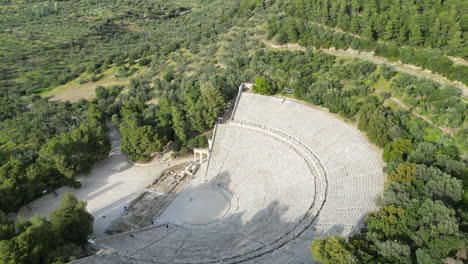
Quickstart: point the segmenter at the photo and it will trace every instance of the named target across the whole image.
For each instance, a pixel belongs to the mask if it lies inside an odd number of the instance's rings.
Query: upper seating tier
[[[133,263],[314,263],[309,252],[310,243],[315,238],[330,235],[340,235],[347,236],[359,230],[367,213],[376,208],[373,202],[374,196],[383,190],[384,176],[377,156],[360,132],[350,125],[328,114],[294,101],[281,98],[257,95],[249,92],[242,92],[232,122],[219,124],[205,178],[205,183],[230,192],[236,201],[235,206],[231,206],[228,216],[203,228],[192,228],[188,226],[156,227],[147,231],[135,233],[133,237],[125,236],[115,239],[99,241],[101,245],[111,248]]]

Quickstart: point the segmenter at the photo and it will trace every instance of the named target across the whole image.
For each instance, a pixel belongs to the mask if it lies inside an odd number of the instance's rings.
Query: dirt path
[[[397,71],[412,75],[421,78],[425,78],[430,79],[441,84],[448,84],[453,85],[459,88],[462,92],[463,96],[468,97],[468,87],[460,82],[456,81],[452,81],[440,75],[413,65],[404,64],[400,61],[392,62],[382,57],[375,56],[373,52],[360,52],[352,49],[342,50],[336,50],[334,47],[329,49],[320,49],[322,52],[339,57],[351,58],[352,59],[356,58],[364,60],[370,61],[376,64],[386,64],[391,66]]]
[[[319,51],[339,57],[352,58],[352,59],[357,58],[367,60],[377,64],[388,64],[393,66],[395,70],[419,77],[428,78],[443,84],[447,83],[455,85],[454,83],[439,75],[431,73],[415,66],[392,62],[389,62],[387,59],[375,56],[371,53],[364,53],[350,49],[346,50],[337,50],[333,48],[328,49],[320,49]],[[453,134],[453,130],[449,128],[435,125],[429,118],[413,111],[396,97],[389,98],[403,108],[409,111],[416,116],[424,120],[433,126],[440,129],[447,134]],[[268,46],[275,49],[286,49],[292,51],[304,51],[307,49],[296,43],[289,43],[282,45],[275,44],[265,40],[260,40]],[[461,84],[463,87],[462,89],[464,96],[468,96],[468,87]]]
[[[326,26],[326,25],[310,21],[309,23],[315,25],[324,29],[333,31],[339,33],[346,34],[350,36],[352,36],[356,38],[362,39],[362,37],[360,35],[354,34],[347,32],[344,31],[339,28],[332,27]],[[458,64],[466,66],[468,66],[468,61],[462,58],[453,56],[446,56],[454,62],[454,64]],[[379,43],[385,43],[385,41],[376,41]],[[415,47],[403,46],[404,47],[414,48]]]
[[[453,134],[453,133],[452,129],[445,127],[439,126],[433,123],[430,119],[425,116],[419,114],[411,110],[410,108],[397,98],[395,97],[390,97],[390,101],[391,100],[395,102],[401,107],[409,111],[414,115],[424,120],[433,126],[438,128],[442,130],[444,133],[449,134]]]
[[[171,166],[192,160],[193,156],[185,157],[174,160],[169,159],[158,162],[154,162],[145,166],[140,166],[130,162],[125,154],[121,152],[120,144],[121,140],[120,134],[113,125],[109,125],[110,131],[110,137],[112,145],[110,155],[105,159],[97,163],[89,174],[85,174],[79,175],[76,179],[81,182],[82,186],[78,189],[63,187],[56,190],[58,197],[52,194],[48,194],[34,201],[29,204],[30,211],[26,206],[20,209],[19,213],[27,218],[37,215],[46,216],[59,206],[61,196],[68,192],[72,192],[79,200],[87,202],[87,209],[94,217],[93,236],[100,237],[105,235],[105,231],[111,224],[115,220],[121,216],[125,211],[124,206],[126,206],[148,186],[165,169]]]
[[[359,59],[370,61],[376,64],[385,64],[390,65],[397,71],[412,75],[418,77],[431,79],[441,84],[450,84],[455,86],[462,90],[463,96],[468,97],[468,87],[457,81],[453,82],[442,76],[423,69],[414,65],[404,64],[399,61],[397,62],[392,62],[382,57],[375,56],[373,52],[362,52],[355,50],[351,49],[343,50],[336,50],[335,48],[323,49],[319,49],[319,51],[332,55],[345,58],[352,59],[358,58]],[[304,51],[307,49],[301,46],[296,43],[290,43],[283,45],[274,44],[269,41],[265,40],[260,40],[265,44],[270,47],[276,49],[285,49],[293,51]]]
[[[262,42],[266,44],[268,46],[275,49],[286,49],[292,51],[305,51],[308,50],[304,47],[303,47],[296,43],[288,43],[283,45],[275,44],[265,40],[262,40]]]

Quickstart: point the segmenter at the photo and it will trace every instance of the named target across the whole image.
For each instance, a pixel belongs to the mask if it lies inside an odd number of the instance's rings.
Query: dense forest
[[[468,67],[452,62],[451,56],[467,59],[465,2],[461,1],[392,1],[244,0],[222,1],[83,0],[79,1],[0,0],[0,174],[0,211],[12,212],[48,191],[64,185],[79,187],[74,175],[88,172],[96,162],[106,157],[109,151],[108,126],[115,125],[122,135],[122,150],[133,160],[148,161],[152,154],[169,147],[179,155],[188,154],[193,147],[207,147],[206,133],[235,96],[240,82],[255,82],[254,93],[288,96],[325,107],[357,125],[370,140],[384,150],[383,158],[386,163],[387,182],[384,193],[378,199],[379,210],[370,214],[361,233],[350,238],[330,237],[314,241],[311,248],[314,258],[325,263],[439,263],[446,258],[456,260],[458,250],[466,246],[468,197],[466,159],[468,136],[466,99],[457,87],[399,72],[390,66],[332,56],[313,50],[331,47],[369,51],[393,61],[399,60],[432,71],[468,85]],[[82,237],[63,236],[64,241],[40,240],[40,232],[49,232],[55,236],[65,232],[57,218],[39,218],[13,223],[2,217],[0,252],[9,252],[23,241],[39,245],[33,262],[18,255],[1,255],[0,263],[63,263],[81,254]],[[95,92],[91,100],[57,101],[45,94],[63,89],[78,89],[89,84]],[[278,43],[300,43],[305,51],[274,50],[263,43],[266,38]],[[66,204],[80,209],[84,206],[70,197]],[[409,111],[394,102],[398,99],[408,106]],[[435,125],[430,124],[412,113],[423,115]],[[449,128],[451,133],[446,133],[433,125]],[[111,83],[112,77],[120,80],[118,84]]]
[[[383,158],[386,163],[387,182],[384,193],[378,200],[381,209],[370,214],[366,220],[366,225],[360,234],[355,235],[347,240],[340,237],[328,237],[314,241],[311,250],[315,259],[327,263],[438,263],[448,257],[456,259],[456,253],[466,245],[467,217],[466,204],[463,200],[463,184],[461,179],[466,173],[466,164],[460,158],[460,154],[449,138],[439,134],[425,122],[414,118],[408,111],[395,109],[384,104],[385,94],[376,96],[366,82],[383,77],[388,70],[368,62],[356,61],[340,65],[332,56],[316,54],[309,51],[305,53],[299,52],[271,53],[265,56],[275,69],[291,69],[295,76],[278,76],[274,72],[266,71],[267,77],[261,76],[256,79],[254,91],[265,94],[274,94],[278,92],[277,87],[283,87],[285,80],[291,82],[294,77],[299,76],[292,96],[317,105],[322,105],[348,119],[356,121],[359,129],[366,133],[369,139],[384,150]],[[391,82],[399,82],[399,77],[393,77]],[[313,76],[317,79],[309,80],[304,76]],[[299,80],[304,80],[306,84],[301,84]]]
[[[442,75],[452,80],[468,84],[468,66],[456,64],[445,55],[457,56],[466,59],[468,52],[464,39],[464,35],[467,30],[466,17],[466,3],[460,0],[446,1],[401,1],[364,1],[284,0],[282,8],[285,12],[281,15],[272,17],[268,24],[268,38],[275,38],[279,43],[298,42],[304,45],[319,48],[354,49],[364,51],[373,51],[376,55],[385,57],[392,61],[400,60],[404,63],[412,64]]]
[[[27,220],[12,221],[8,219],[4,213],[0,212],[0,263],[29,263],[33,264],[46,263],[66,263],[70,261],[75,260],[86,255],[84,248],[87,242],[87,237],[92,233],[93,227],[93,216],[86,211],[84,202],[79,202],[70,192],[63,196],[60,206],[54,211],[49,214],[48,219],[37,216]]]
[[[0,169],[0,191],[2,199],[0,201],[0,210],[6,212],[14,211],[26,203],[41,195],[45,189],[49,192],[62,185],[67,185],[79,187],[79,182],[73,181],[73,176],[81,172],[88,172],[94,163],[103,158],[107,157],[110,147],[104,115],[96,106],[85,101],[73,104],[53,102],[33,96],[29,101],[18,101],[16,112],[8,112],[14,117],[6,118],[0,122],[0,135],[2,162]]]
[[[294,0],[294,6],[289,9],[291,14],[300,15],[314,22],[334,28],[338,28],[346,32],[359,35],[368,40],[378,40],[395,42],[398,46],[407,45],[420,48],[429,48],[441,50],[447,54],[466,58],[468,50],[464,43],[463,34],[467,29],[466,23],[463,19],[465,5],[463,1],[458,0],[440,1],[413,1],[389,0],[375,1],[371,0],[361,1],[354,0],[350,1],[344,0],[333,1],[313,0]]]

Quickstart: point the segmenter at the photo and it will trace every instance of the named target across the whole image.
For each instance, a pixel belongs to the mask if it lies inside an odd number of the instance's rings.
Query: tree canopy
[[[90,169],[94,163],[106,156],[109,150],[106,121],[112,120],[122,134],[122,149],[134,160],[145,161],[169,144],[179,154],[187,154],[193,147],[206,147],[208,132],[236,94],[239,83],[254,82],[253,92],[270,95],[279,94],[324,107],[358,126],[371,142],[383,149],[387,178],[384,191],[377,201],[380,208],[369,215],[361,232],[349,238],[333,237],[318,239],[312,246],[313,257],[327,263],[439,263],[443,260],[460,260],[458,250],[466,247],[467,208],[468,200],[463,181],[466,177],[466,161],[462,158],[468,148],[466,125],[468,109],[457,87],[406,74],[386,65],[377,65],[369,61],[340,58],[324,53],[320,49],[351,49],[429,70],[450,80],[468,84],[468,66],[453,61],[467,58],[465,2],[458,0],[436,1],[342,1],[312,0],[154,1],[146,0],[54,1],[7,1],[0,1],[0,38],[2,42],[0,63],[0,211],[11,212],[40,196],[43,191],[66,185],[79,186],[72,177]],[[84,205],[69,197],[62,208],[49,220],[40,217],[15,223],[10,222],[0,215],[0,263],[64,263],[81,254],[80,246],[90,229],[75,234],[68,231],[82,221],[88,226],[90,219],[83,211]],[[93,100],[61,102],[38,97],[61,92],[71,87],[97,90]],[[453,132],[453,137],[411,113],[416,113]],[[282,44],[294,42],[302,47],[287,45],[275,49],[264,46],[265,41]],[[400,107],[393,99],[399,99],[409,110]],[[60,240],[62,236],[71,241]]]
[[[3,213],[0,210],[0,228],[1,232],[0,249],[0,263],[35,263],[39,264],[46,263],[65,263],[74,260],[84,255],[83,247],[87,242],[87,236],[92,233],[93,222],[93,218],[85,209],[86,204],[78,201],[71,193],[67,193],[63,197],[59,208],[58,208],[50,214],[50,221],[45,218],[37,216],[27,221],[22,220],[15,222],[6,219]]]

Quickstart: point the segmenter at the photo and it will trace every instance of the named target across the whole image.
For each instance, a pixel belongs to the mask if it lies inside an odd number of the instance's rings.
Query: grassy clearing
[[[57,87],[52,90],[44,92],[40,94],[43,97],[49,97],[53,101],[66,101],[75,102],[81,99],[85,99],[90,100],[95,97],[95,88],[99,86],[122,85],[127,88],[130,79],[135,76],[145,73],[149,68],[145,66],[133,66],[138,68],[138,70],[130,76],[123,78],[115,76],[116,68],[110,68],[102,73],[105,76],[99,80],[95,82],[88,82],[80,85],[80,80],[89,78],[92,75],[84,73],[74,80],[67,83],[63,85]]]
[[[392,92],[390,88],[391,82],[382,77],[381,77],[376,81],[369,86],[377,92],[387,92],[391,93]]]

